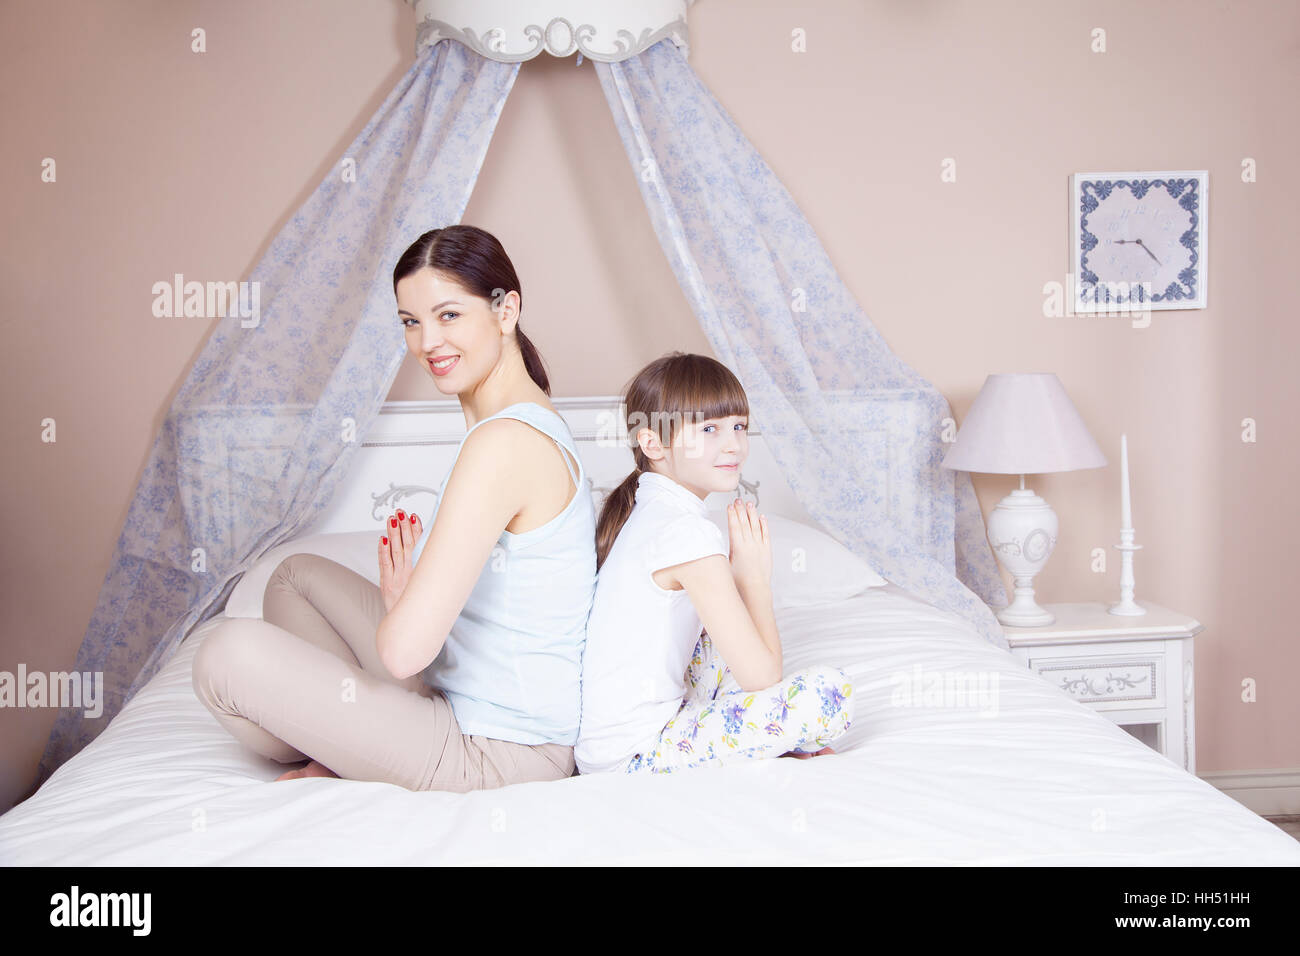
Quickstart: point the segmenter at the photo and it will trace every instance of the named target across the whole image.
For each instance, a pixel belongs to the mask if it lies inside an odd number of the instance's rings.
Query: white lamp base
[[[1006,607],[997,611],[996,616],[1001,623],[1011,626],[1026,627],[1042,626],[1053,623],[1056,619],[1055,615],[1038,605],[1035,600],[1031,579],[1025,579],[1029,584],[1022,588],[1019,583],[1021,579],[1017,579],[1014,601]]]
[[[997,619],[1005,625],[1021,627],[1043,626],[1055,622],[1055,615],[1038,605],[1034,596],[1033,579],[1045,565],[1056,544],[1058,527],[1057,515],[1047,502],[1031,490],[1022,487],[1014,490],[998,503],[987,521],[988,538],[1000,565],[1014,578],[1014,600],[1006,607],[996,612]]]

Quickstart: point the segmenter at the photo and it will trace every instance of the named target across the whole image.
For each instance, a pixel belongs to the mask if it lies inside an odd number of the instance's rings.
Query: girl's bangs
[[[718,363],[693,363],[687,375],[669,377],[665,384],[662,404],[670,420],[694,422],[738,416],[749,417],[749,406],[744,390],[728,369]]]

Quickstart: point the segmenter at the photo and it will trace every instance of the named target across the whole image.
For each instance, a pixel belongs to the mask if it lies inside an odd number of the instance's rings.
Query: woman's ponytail
[[[516,321],[515,332],[516,339],[527,371],[530,377],[549,397],[551,393],[548,378],[543,361],[537,349],[519,327]]]

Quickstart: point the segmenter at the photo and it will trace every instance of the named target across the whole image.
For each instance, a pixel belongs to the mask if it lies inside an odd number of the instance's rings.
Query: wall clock
[[[1075,275],[1075,312],[1137,311],[1206,308],[1208,232],[1208,170],[1104,173],[1075,173],[1072,178],[1072,230],[1071,267]]]

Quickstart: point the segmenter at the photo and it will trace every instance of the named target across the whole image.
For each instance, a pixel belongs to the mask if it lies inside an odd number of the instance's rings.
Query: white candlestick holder
[[[1110,614],[1126,616],[1139,616],[1147,613],[1146,609],[1134,601],[1135,578],[1133,568],[1133,553],[1144,546],[1134,543],[1135,528],[1121,528],[1121,543],[1112,546],[1121,551],[1122,557],[1120,582],[1121,588],[1120,601],[1107,609]]]

